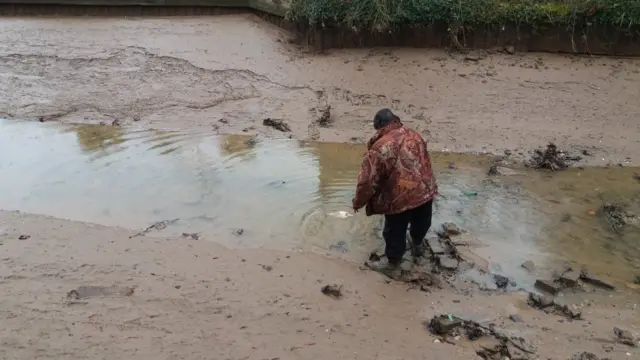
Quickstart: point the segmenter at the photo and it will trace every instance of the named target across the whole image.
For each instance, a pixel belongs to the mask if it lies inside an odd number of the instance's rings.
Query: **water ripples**
[[[253,246],[285,249],[304,248],[343,252],[360,262],[370,250],[380,246],[381,218],[361,214],[343,219],[326,215],[336,211],[350,211],[355,182],[364,149],[361,145],[318,143],[148,129],[135,129],[106,126],[7,121],[0,120],[0,208],[123,227],[138,230],[160,220],[179,218],[178,222],[162,231],[160,235],[198,232],[208,239],[232,246]],[[560,257],[597,264],[603,269],[620,274],[628,274],[637,270],[640,259],[636,244],[638,231],[631,228],[627,234],[617,235],[586,214],[604,200],[640,199],[640,191],[632,176],[636,169],[575,169],[548,176],[535,171],[517,170],[520,175],[487,178],[487,159],[464,155],[433,153],[432,157],[441,194],[436,200],[434,226],[449,220],[470,231],[484,247],[476,249],[477,253],[500,265],[504,273],[515,273],[523,261],[531,259],[543,268],[548,258]],[[244,229],[242,236],[234,236],[234,229]]]

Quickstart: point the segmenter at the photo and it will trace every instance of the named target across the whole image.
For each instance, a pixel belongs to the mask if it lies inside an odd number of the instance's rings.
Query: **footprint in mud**
[[[124,296],[131,296],[134,292],[134,287],[118,287],[114,286],[110,287],[96,286],[81,286],[76,289],[72,290],[67,293],[67,298],[74,300],[85,299],[95,297]]]

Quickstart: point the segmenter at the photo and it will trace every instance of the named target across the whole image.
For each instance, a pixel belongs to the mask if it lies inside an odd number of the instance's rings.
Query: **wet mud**
[[[0,152],[14,155],[0,159],[0,170],[9,175],[0,182],[6,190],[0,198],[0,207],[134,229],[146,236],[184,235],[185,239],[209,239],[231,246],[326,251],[361,263],[380,243],[381,218],[361,216],[332,217],[348,209],[364,148],[359,145],[306,142],[249,137],[132,129],[102,125],[69,125],[4,120],[0,125]],[[485,176],[492,162],[490,158],[432,152],[441,192],[435,203],[434,226],[427,239],[434,266],[472,281],[487,289],[510,288],[534,291],[536,279],[549,278],[560,262],[569,261],[577,271],[583,267],[626,290],[637,276],[640,256],[633,240],[638,234],[638,225],[630,222],[622,233],[613,231],[603,215],[591,215],[602,203],[624,201],[629,212],[638,212],[638,187],[632,176],[637,170],[630,168],[585,168],[553,173],[535,171],[513,165],[510,175]],[[474,264],[471,268],[459,268],[462,263]],[[535,264],[525,269],[522,265],[528,262]]]
[[[587,151],[593,155],[582,160],[590,164],[632,165],[640,147],[634,140],[640,132],[630,114],[638,112],[634,85],[640,78],[640,67],[635,60],[515,54],[450,54],[437,50],[394,49],[335,50],[323,55],[317,55],[289,42],[288,33],[252,15],[231,15],[215,17],[138,18],[134,21],[116,18],[64,18],[5,18],[1,25],[0,74],[1,92],[0,114],[10,117],[88,123],[100,123],[240,134],[282,136],[280,131],[262,125],[264,118],[281,119],[292,129],[287,135],[300,139],[363,143],[371,128],[371,116],[381,107],[390,107],[401,116],[404,122],[423,133],[435,150],[462,152],[512,152],[514,157],[528,158],[531,151],[550,141],[567,150]],[[220,48],[228,49],[222,57],[219,52]]]

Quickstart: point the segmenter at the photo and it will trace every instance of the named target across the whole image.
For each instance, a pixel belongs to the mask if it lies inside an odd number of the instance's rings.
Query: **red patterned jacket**
[[[368,142],[368,150],[364,157],[361,169],[358,178],[356,192],[353,202],[353,209],[358,210],[366,205],[366,215],[381,214],[395,214],[417,207],[433,199],[437,194],[437,185],[433,173],[426,143],[419,133],[404,126],[398,121],[390,124],[377,132]]]

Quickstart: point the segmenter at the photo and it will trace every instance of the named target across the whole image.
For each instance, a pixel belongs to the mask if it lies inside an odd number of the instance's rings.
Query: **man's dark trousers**
[[[410,224],[409,232],[414,245],[422,243],[431,225],[433,200],[431,200],[420,206],[400,213],[385,215],[385,223],[383,233],[383,237],[386,243],[385,254],[390,264],[396,264],[400,263],[406,250],[406,233]]]

